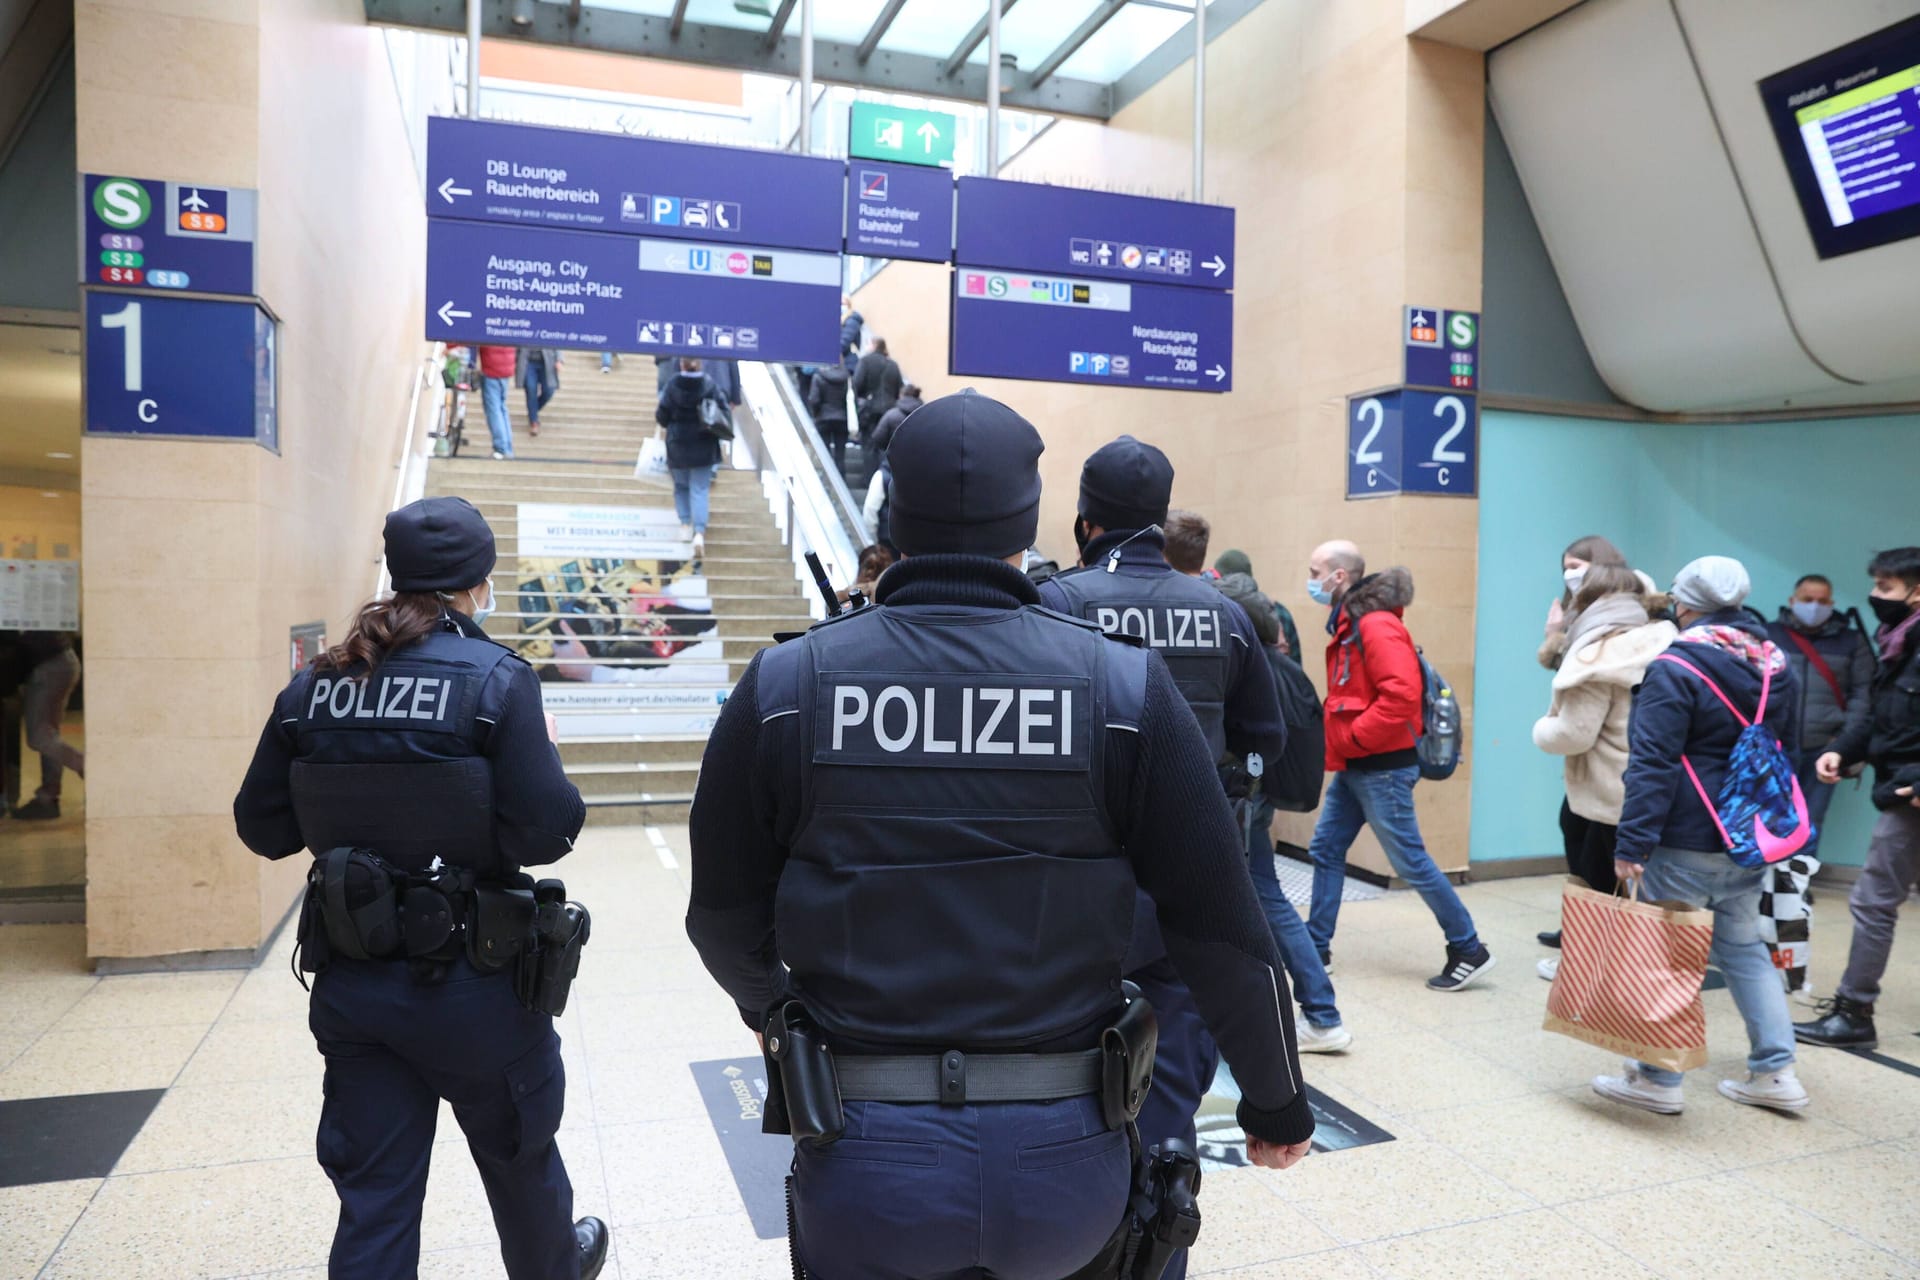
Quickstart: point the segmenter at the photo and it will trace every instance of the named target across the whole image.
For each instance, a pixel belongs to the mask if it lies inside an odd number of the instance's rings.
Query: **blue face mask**
[[[1326,581],[1310,578],[1307,584],[1308,595],[1316,603],[1323,606],[1330,606],[1333,602],[1332,590]]]
[[[477,606],[471,616],[476,625],[483,624],[495,611],[497,604],[494,591],[489,582],[489,594],[485,606]]]

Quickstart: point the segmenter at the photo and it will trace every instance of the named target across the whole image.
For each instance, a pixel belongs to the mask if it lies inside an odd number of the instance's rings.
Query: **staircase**
[[[685,822],[706,737],[719,706],[752,657],[779,632],[804,630],[812,621],[756,472],[722,468],[713,486],[704,562],[690,563],[684,545],[670,558],[622,558],[603,548],[536,548],[549,554],[522,557],[518,516],[520,503],[664,510],[665,538],[678,543],[670,480],[633,477],[635,458],[654,428],[655,376],[651,358],[628,355],[608,374],[593,353],[571,353],[564,362],[560,389],[542,414],[541,436],[528,435],[523,391],[510,390],[516,458],[493,461],[478,396],[469,397],[464,447],[458,457],[432,459],[426,476],[427,495],[459,495],[475,503],[495,530],[500,558],[493,581],[498,607],[485,629],[534,664],[559,727],[562,762],[587,803],[589,825]],[[584,643],[570,642],[557,624],[564,619]]]

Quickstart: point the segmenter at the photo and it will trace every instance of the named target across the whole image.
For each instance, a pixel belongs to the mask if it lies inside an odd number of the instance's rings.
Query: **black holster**
[[[787,1129],[796,1142],[831,1143],[843,1135],[845,1121],[836,1068],[824,1039],[801,1003],[790,1001],[775,1010],[765,1032],[766,1052],[778,1081]],[[773,1111],[770,1106],[767,1119],[772,1120]]]
[[[1157,1015],[1136,985],[1126,981],[1122,986],[1128,1002],[1118,1021],[1101,1034],[1102,1072],[1101,1104],[1106,1124],[1113,1129],[1123,1128],[1137,1118],[1150,1088],[1157,1047]]]
[[[533,891],[534,902],[533,927],[520,954],[515,972],[515,993],[528,1010],[558,1017],[564,1012],[573,980],[577,975],[581,953],[590,936],[590,915],[582,905],[567,901],[564,883],[550,879],[538,882]]]

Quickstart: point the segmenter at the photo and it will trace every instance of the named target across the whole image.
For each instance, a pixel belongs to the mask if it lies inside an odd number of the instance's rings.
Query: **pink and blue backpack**
[[[1692,663],[1670,652],[1657,658],[1681,666],[1705,682],[1743,727],[1729,757],[1727,770],[1717,802],[1707,791],[1690,761],[1683,754],[1682,765],[1714,820],[1731,858],[1744,868],[1755,869],[1787,860],[1814,839],[1816,830],[1794,768],[1782,744],[1764,724],[1772,674],[1764,668],[1758,709],[1752,721],[1743,715],[1719,685]]]

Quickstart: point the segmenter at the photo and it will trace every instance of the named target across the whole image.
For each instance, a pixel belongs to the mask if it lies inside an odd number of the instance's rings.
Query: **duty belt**
[[[1097,1048],[1080,1052],[1056,1054],[967,1054],[953,1049],[937,1055],[833,1055],[842,1100],[904,1104],[935,1103],[954,1106],[977,1103],[1059,1100],[1101,1093],[1102,1085],[1102,1053]]]

